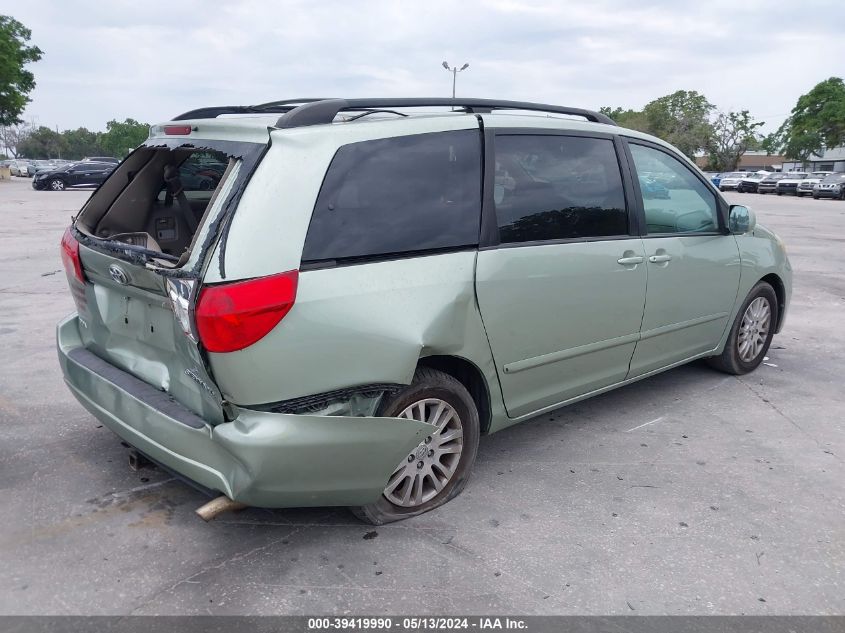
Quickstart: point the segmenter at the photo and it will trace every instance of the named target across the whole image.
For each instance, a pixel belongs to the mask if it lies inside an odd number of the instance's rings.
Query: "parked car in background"
[[[31,176],[34,171],[34,167],[30,161],[19,159],[13,159],[8,161],[8,165],[12,176],[25,177]]]
[[[756,193],[763,194],[776,193],[777,184],[780,180],[790,177],[789,173],[778,172],[765,177],[757,184]],[[743,189],[746,189],[744,185]]]
[[[730,172],[721,176],[718,187],[720,191],[735,190],[742,178],[747,176],[749,172]]]
[[[119,158],[114,157],[102,156],[96,156],[94,157],[87,157],[83,158],[80,162],[87,162],[110,163],[118,164],[121,162]]]
[[[824,177],[820,182],[814,185],[812,195],[814,199],[825,198],[837,198],[841,200],[845,200],[845,173],[834,173]]]
[[[53,170],[72,164],[72,161],[61,159],[41,159],[32,161],[35,168],[33,174],[30,175],[34,176],[40,172]]]
[[[822,179],[834,173],[833,171],[815,171],[808,177],[800,181],[796,189],[796,195],[800,196],[807,195],[812,195],[815,185],[821,182]]]
[[[727,172],[721,172],[723,173],[719,173],[712,177],[710,179],[714,186],[719,187],[721,180],[721,178],[727,174]]]
[[[757,193],[759,183],[770,176],[774,175],[774,172],[762,171],[759,172],[746,174],[737,182],[736,191],[740,193]]]
[[[797,195],[797,188],[799,183],[810,176],[810,174],[805,172],[788,172],[785,177],[777,181],[775,189],[775,193],[778,195]]]
[[[113,163],[81,162],[62,166],[51,170],[39,171],[32,180],[32,187],[37,190],[43,190],[62,191],[68,188],[81,187],[92,187],[99,186],[111,173],[117,165]]]
[[[792,273],[783,242],[742,205],[730,205],[683,153],[658,138],[617,126],[601,113],[557,106],[476,99],[335,99],[253,106],[271,116],[215,120],[210,117],[244,108],[204,108],[152,127],[150,138],[120,164],[72,221],[61,241],[62,260],[77,311],[57,324],[58,358],[69,390],[89,412],[139,452],[219,496],[215,507],[232,507],[233,502],[262,507],[351,506],[361,519],[377,525],[422,514],[456,497],[467,483],[481,436],[702,357],[727,374],[746,374],[760,365],[789,307]],[[227,167],[215,190],[186,192],[179,168],[197,154],[214,153]],[[643,179],[661,184],[661,197],[649,197],[642,189]],[[438,116],[416,115],[420,107],[440,108]],[[547,112],[546,117],[513,112]],[[354,120],[337,120],[354,110]]]
[[[188,190],[214,190],[217,186],[225,171],[227,165],[218,163],[209,163],[197,161],[184,164],[180,167],[180,177],[184,186]]]

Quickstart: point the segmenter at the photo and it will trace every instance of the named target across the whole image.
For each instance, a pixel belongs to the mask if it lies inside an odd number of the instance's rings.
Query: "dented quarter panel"
[[[225,397],[236,404],[260,404],[353,386],[387,382],[409,384],[421,356],[452,355],[471,361],[485,377],[490,394],[494,425],[504,411],[491,353],[477,307],[474,287],[476,250],[468,251],[302,272],[295,305],[282,322],[261,341],[241,351],[224,354],[208,354],[213,373]]]
[[[365,504],[376,501],[395,467],[429,432],[430,426],[413,420],[381,417],[330,417],[268,413],[241,409],[237,418],[229,423],[191,428],[166,415],[130,391],[103,378],[68,356],[72,350],[82,347],[78,316],[72,315],[61,322],[57,329],[59,357],[67,385],[80,403],[108,428],[157,462],[206,487],[249,505],[265,507],[285,507]]]

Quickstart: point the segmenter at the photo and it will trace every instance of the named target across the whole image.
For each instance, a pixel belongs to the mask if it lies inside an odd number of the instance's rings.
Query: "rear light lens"
[[[64,268],[69,279],[73,278],[77,281],[83,284],[85,283],[85,277],[82,268],[79,252],[79,243],[72,234],[69,226],[64,233],[61,242],[61,257]]]
[[[64,233],[61,242],[60,252],[63,266],[65,270],[69,287],[78,312],[87,312],[87,301],[85,293],[86,287],[86,279],[82,267],[79,251],[79,243],[73,235],[69,226]]]
[[[294,270],[279,274],[245,281],[203,287],[200,292],[195,313],[197,332],[200,340],[207,351],[218,353],[232,352],[243,349],[255,343],[268,334],[292,308],[295,302],[298,280],[298,271]]]

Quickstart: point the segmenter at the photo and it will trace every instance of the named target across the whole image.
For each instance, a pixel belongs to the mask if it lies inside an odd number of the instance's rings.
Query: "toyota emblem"
[[[115,282],[119,284],[124,285],[128,284],[129,280],[128,276],[124,270],[120,267],[114,264],[110,265],[108,270],[111,277]]]

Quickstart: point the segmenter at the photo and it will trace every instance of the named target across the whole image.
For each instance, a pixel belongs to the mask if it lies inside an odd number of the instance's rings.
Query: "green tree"
[[[647,132],[647,122],[643,112],[631,109],[601,107],[599,111],[613,119],[619,125],[626,128]]]
[[[12,154],[14,158],[18,157],[20,144],[26,140],[32,129],[30,124],[22,123],[20,124],[6,125],[0,126],[0,146]]]
[[[719,113],[712,125],[712,132],[708,140],[709,168],[718,171],[730,171],[736,169],[741,157],[752,145],[757,143],[759,139],[758,128],[764,124],[763,122],[756,122],[747,109],[739,112]]]
[[[695,91],[680,91],[661,97],[650,102],[641,111],[629,109],[606,107],[600,108],[600,112],[609,116],[621,126],[645,132],[658,137],[674,145],[690,158],[694,157],[696,153],[707,147],[711,135],[713,131],[709,119],[714,106],[702,95]]]
[[[765,139],[764,146],[771,153],[782,153],[787,157],[805,161],[813,154],[822,154],[824,149],[845,145],[845,83],[840,77],[832,77],[819,83],[806,94],[799,98],[789,117],[776,132]]]
[[[63,157],[70,159],[79,159],[89,156],[104,155],[105,151],[102,146],[101,141],[102,134],[81,127],[75,130],[67,130],[61,133],[63,150]]]
[[[27,45],[31,37],[31,31],[22,24],[10,16],[0,15],[0,125],[6,126],[21,123],[20,116],[30,99],[29,94],[35,86],[34,75],[25,69],[26,64],[38,61],[44,53],[36,46]]]
[[[100,143],[104,152],[110,155],[121,158],[125,156],[148,138],[149,134],[149,124],[139,122],[130,118],[122,122],[112,120],[107,123],[107,132],[100,137]]]
[[[18,155],[27,158],[35,159],[52,158],[61,158],[64,147],[62,136],[55,131],[45,126],[40,126],[30,132],[26,139],[17,146]]]
[[[646,131],[670,143],[692,159],[698,151],[706,147],[712,132],[709,116],[714,107],[704,96],[695,91],[680,90],[668,95],[656,99],[645,106],[643,112],[646,124]]]

